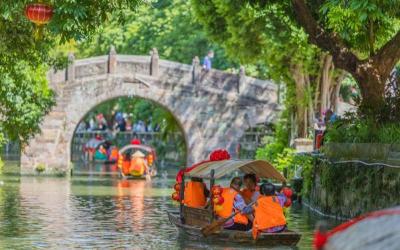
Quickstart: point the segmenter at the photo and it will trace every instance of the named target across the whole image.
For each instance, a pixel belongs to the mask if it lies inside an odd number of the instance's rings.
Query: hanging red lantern
[[[218,195],[219,196],[214,196],[213,199],[213,203],[217,205],[220,205],[224,203],[224,201],[223,197]]]
[[[174,190],[179,192],[181,187],[181,184],[177,183],[174,185]]]
[[[212,190],[212,194],[215,195],[221,195],[223,190],[222,190],[221,186],[217,185],[219,186],[213,186]]]
[[[179,201],[180,199],[179,195],[180,197],[179,192],[174,192],[171,196],[171,198],[175,201]]]
[[[25,14],[28,19],[32,22],[39,26],[49,23],[51,21],[53,14],[53,8],[51,5],[43,3],[31,3],[26,6],[25,10]]]
[[[288,197],[285,203],[284,202],[284,207],[286,207],[286,208],[291,206],[292,204],[292,200],[289,198]]]
[[[287,187],[283,187],[282,189],[282,193],[288,198],[292,198],[290,197],[294,194],[293,193],[292,189],[291,189]]]

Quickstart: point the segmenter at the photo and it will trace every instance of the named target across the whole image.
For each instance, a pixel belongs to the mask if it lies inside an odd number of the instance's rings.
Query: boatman
[[[244,175],[243,179],[244,181],[245,187],[246,188],[242,189],[241,194],[243,197],[246,203],[247,204],[252,203],[250,202],[256,201],[260,194],[259,191],[259,187],[257,184],[257,178],[255,174],[251,173]]]
[[[209,195],[209,191],[201,178],[192,177],[190,181],[187,182],[185,186],[184,197],[184,204],[189,207],[198,208],[203,208],[206,206],[207,202],[207,198]]]
[[[237,211],[242,211],[232,218],[234,219],[229,220],[225,223],[224,228],[228,230],[234,230],[247,231],[252,228],[252,216],[250,215],[252,212],[252,207],[246,207],[246,204],[241,194],[240,195],[240,190],[242,183],[241,179],[239,177],[235,177],[231,180],[230,187],[224,188],[221,195],[225,201],[222,205],[222,209],[215,211],[217,215],[221,218],[227,218]]]
[[[257,239],[258,234],[262,232],[271,233],[283,232],[286,228],[286,219],[284,215],[283,208],[286,199],[282,199],[276,195],[275,187],[272,183],[266,183],[260,186],[260,195],[254,207],[253,235],[254,239]]]

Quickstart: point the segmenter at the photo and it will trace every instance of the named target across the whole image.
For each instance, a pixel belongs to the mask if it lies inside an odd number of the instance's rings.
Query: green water
[[[2,170],[9,173],[0,174],[0,249],[150,249],[252,249],[251,246],[231,244],[227,242],[207,242],[193,241],[178,233],[168,220],[166,211],[177,208],[170,198],[173,179],[155,179],[151,182],[141,181],[120,181],[116,175],[103,174],[99,175],[95,170],[91,174],[66,178],[34,177],[19,177],[9,165]],[[297,249],[311,249],[311,239],[312,231],[316,222],[319,218],[314,214],[296,204],[290,210],[288,215],[289,227],[301,233],[302,237]],[[277,247],[273,249],[289,249],[282,247]],[[108,168],[100,167],[100,171]],[[332,225],[338,223],[331,221]]]

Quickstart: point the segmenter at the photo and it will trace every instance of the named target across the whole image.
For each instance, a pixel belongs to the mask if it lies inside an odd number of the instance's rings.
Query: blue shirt
[[[247,205],[244,200],[242,196],[240,194],[236,194],[235,199],[234,197],[234,202],[233,206],[236,211],[238,210],[243,212],[243,214],[251,214],[252,212],[252,207],[250,206],[246,207]],[[229,220],[224,224],[225,229],[226,228],[230,227],[234,224],[234,220],[233,218]],[[234,211],[231,212],[234,213]]]
[[[212,66],[212,64],[211,59],[207,56],[205,56],[203,63],[203,68],[207,70],[210,70]]]

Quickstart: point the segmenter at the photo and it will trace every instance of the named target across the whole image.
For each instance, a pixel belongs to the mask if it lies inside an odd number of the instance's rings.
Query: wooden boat
[[[207,209],[192,208],[185,206],[181,203],[179,211],[168,211],[169,221],[181,231],[187,235],[195,237],[202,240],[210,240],[227,241],[237,243],[242,243],[266,246],[274,246],[278,245],[291,246],[296,246],[302,235],[290,230],[278,233],[261,233],[258,238],[254,240],[251,231],[239,231],[222,229],[206,238],[201,234],[201,229],[211,223],[216,218],[214,214],[212,205]],[[210,180],[210,187],[214,185],[216,180],[239,170],[245,173],[254,173],[261,178],[274,179],[283,182],[287,181],[272,165],[265,161],[255,160],[257,161],[247,160],[224,160],[222,161],[208,162],[199,165],[189,172],[185,173],[182,181],[180,190],[184,190],[185,178],[197,177]],[[180,192],[181,201],[184,196],[184,192]]]
[[[132,145],[128,145],[119,150],[118,164],[119,174],[122,179],[146,179],[145,174],[150,174],[150,177],[154,177],[154,173],[156,173],[156,168],[154,164],[155,156],[156,158],[155,150],[151,147],[143,145],[139,145],[133,144]],[[133,150],[140,151],[144,155],[147,166],[149,171],[148,172],[141,175],[133,175],[129,173],[126,173],[123,168],[125,162],[124,155],[126,153]],[[130,164],[130,158],[126,163]]]

